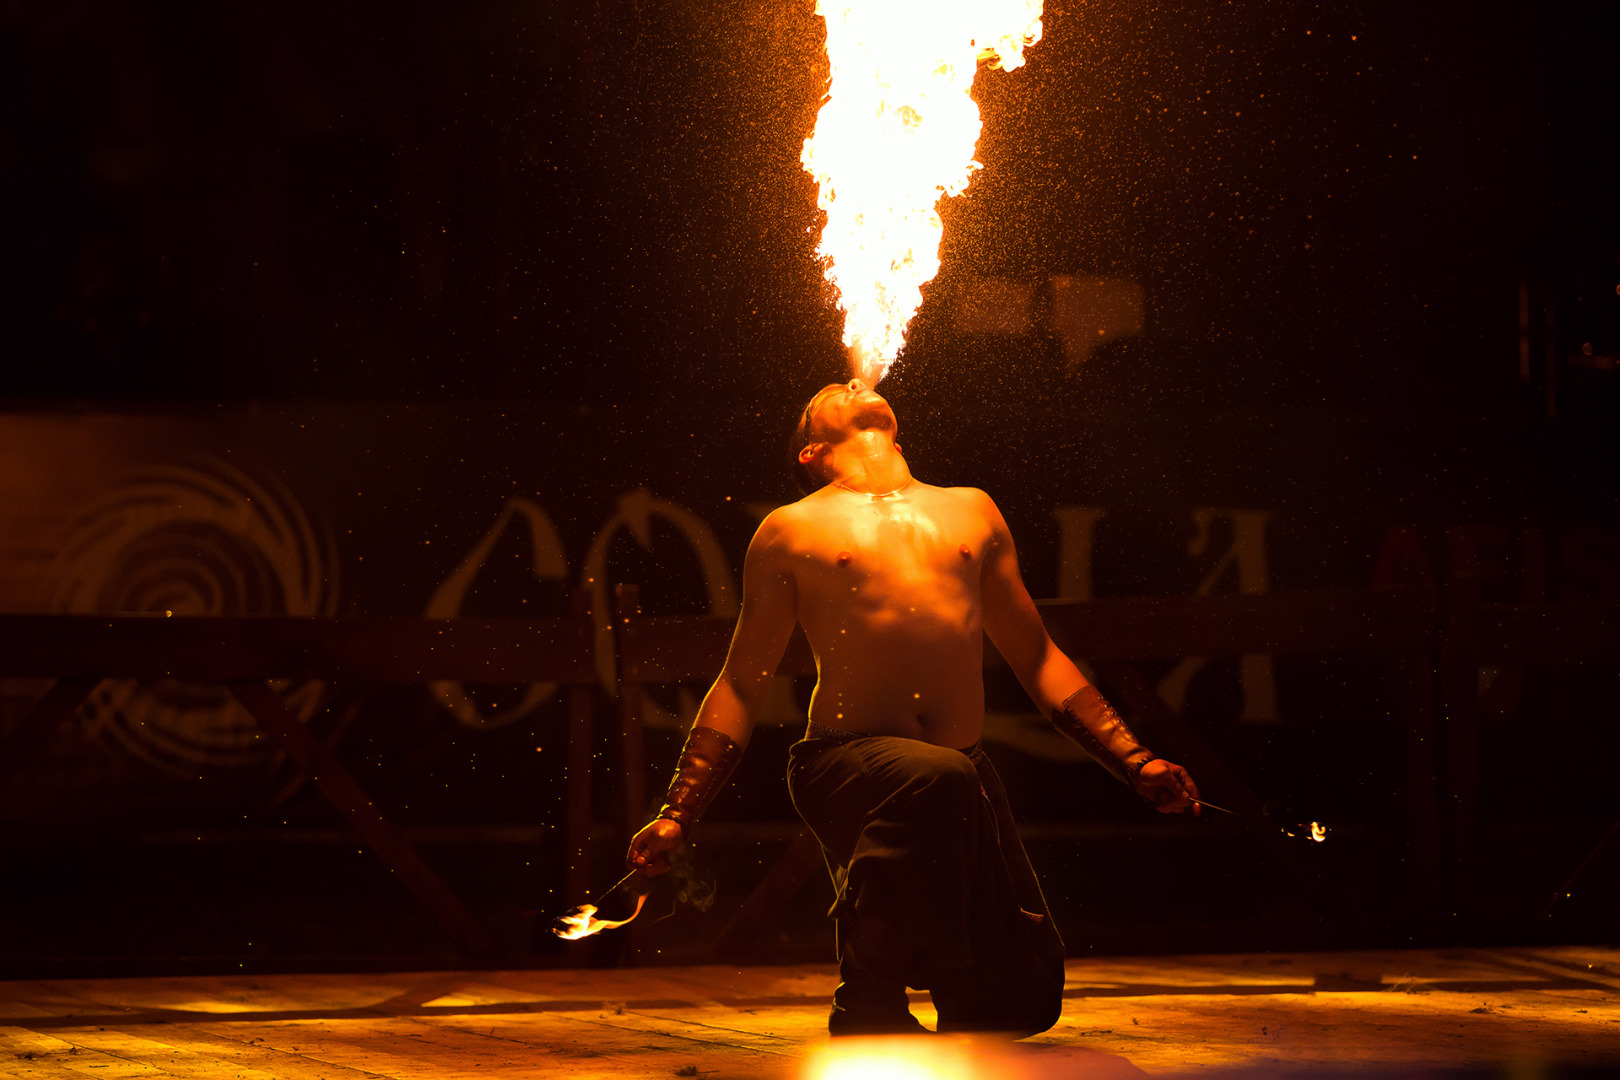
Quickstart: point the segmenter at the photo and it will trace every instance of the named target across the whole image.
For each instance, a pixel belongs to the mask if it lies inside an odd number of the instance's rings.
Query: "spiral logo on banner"
[[[336,604],[336,562],[330,537],[318,535],[290,492],[279,484],[262,482],[221,461],[201,457],[186,464],[145,468],[118,482],[75,515],[55,563],[53,610],[62,613],[212,615],[332,615]],[[91,734],[173,775],[195,777],[201,769],[236,770],[271,761],[276,751],[256,723],[224,688],[169,680],[146,683],[106,679],[81,709]],[[276,684],[297,716],[305,721],[317,706],[321,683]]]

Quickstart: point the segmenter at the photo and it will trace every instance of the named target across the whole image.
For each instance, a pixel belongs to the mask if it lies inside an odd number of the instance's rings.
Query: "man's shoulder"
[[[993,500],[987,492],[980,488],[968,486],[955,486],[951,487],[933,487],[934,491],[939,492],[942,496],[963,504],[979,507],[994,506]]]
[[[949,507],[944,512],[954,515],[959,519],[971,520],[985,523],[994,530],[1003,528],[1001,512],[990,495],[980,488],[967,486],[933,489],[944,506]]]
[[[818,490],[794,502],[779,506],[769,512],[762,520],[756,531],[753,541],[755,546],[769,545],[785,541],[817,517],[822,492]]]

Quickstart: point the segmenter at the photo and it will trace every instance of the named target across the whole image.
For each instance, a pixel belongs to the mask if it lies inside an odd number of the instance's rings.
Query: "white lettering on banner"
[[[516,517],[528,523],[531,538],[531,570],[537,580],[566,580],[568,572],[564,549],[553,523],[540,506],[529,499],[518,497],[507,501],[494,523],[432,595],[424,611],[424,618],[453,618],[460,614],[465,597],[496,544]],[[558,685],[547,682],[530,683],[516,707],[484,715],[459,681],[432,681],[428,685],[435,698],[462,724],[474,728],[498,727],[526,716],[555,693]]]
[[[645,551],[653,551],[652,519],[656,516],[673,524],[700,559],[711,614],[735,618],[741,608],[727,555],[711,528],[701,517],[674,502],[654,496],[644,487],[621,496],[616,514],[604,524],[593,540],[585,561],[582,583],[591,590],[598,678],[609,695],[617,695],[612,626],[613,609],[607,577],[607,556],[612,539],[621,528],[627,531]],[[673,725],[677,719],[648,699],[645,714],[650,726]]]
[[[1259,595],[1270,591],[1265,530],[1273,514],[1269,511],[1222,508],[1199,508],[1192,511],[1196,530],[1188,545],[1188,553],[1195,558],[1204,554],[1209,545],[1214,523],[1222,519],[1232,524],[1232,546],[1219,558],[1196,588],[1195,595],[1207,597],[1234,566],[1240,595]],[[1243,701],[1239,720],[1248,723],[1274,723],[1281,719],[1278,707],[1273,657],[1269,654],[1249,654],[1240,658],[1240,671]],[[1208,657],[1185,657],[1158,683],[1158,693],[1177,713],[1183,710],[1190,680],[1208,661]]]

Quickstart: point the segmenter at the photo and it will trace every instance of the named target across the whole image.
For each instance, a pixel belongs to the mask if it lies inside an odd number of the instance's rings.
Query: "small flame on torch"
[[[1312,821],[1307,824],[1285,825],[1280,827],[1282,832],[1289,837],[1307,836],[1315,842],[1324,842],[1329,831],[1325,825],[1317,821]],[[1254,819],[1256,815],[1241,813],[1199,798],[1196,802],[1199,806],[1239,818]],[[1264,816],[1271,817],[1269,810]]]
[[[830,84],[812,137],[805,142],[800,163],[817,181],[819,206],[827,214],[817,250],[845,316],[843,340],[856,373],[875,385],[893,364],[921,299],[920,287],[938,274],[942,222],[936,208],[942,196],[961,194],[981,165],[973,158],[982,123],[971,90],[981,58],[1009,72],[1024,63],[1023,50],[1040,39],[1043,0],[818,0],[816,12],[825,19]]]
[[[1328,828],[1320,822],[1312,821],[1307,824],[1301,823],[1296,825],[1283,827],[1283,832],[1290,837],[1306,837],[1316,842],[1324,842],[1328,833]]]
[[[606,920],[594,918],[599,908],[592,904],[582,905],[558,917],[552,928],[553,934],[564,940],[578,940],[611,929],[619,928],[633,921],[640,913],[646,901],[646,893],[637,897],[635,910],[627,917],[621,920]]]

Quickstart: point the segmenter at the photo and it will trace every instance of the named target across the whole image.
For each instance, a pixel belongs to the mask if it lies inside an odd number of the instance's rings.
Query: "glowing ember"
[[[970,94],[979,59],[993,58],[993,65],[1010,71],[1024,64],[1023,50],[1041,37],[1042,0],[818,0],[817,12],[826,20],[830,86],[812,137],[805,142],[800,163],[818,181],[818,203],[827,215],[818,250],[845,314],[844,339],[860,375],[874,384],[886,374],[902,346],[906,329],[921,302],[920,286],[937,274],[942,223],[935,207],[942,195],[960,195],[980,165],[972,156],[982,126],[978,109]]]
[[[639,914],[646,901],[646,894],[637,897],[636,909],[623,920],[605,920],[594,918],[599,908],[590,904],[583,905],[557,918],[552,928],[552,933],[565,940],[578,940],[606,930],[619,928],[634,920]]]
[[[1319,822],[1314,821],[1310,823],[1310,835],[1312,840],[1319,842],[1325,841],[1327,833],[1327,828]]]

